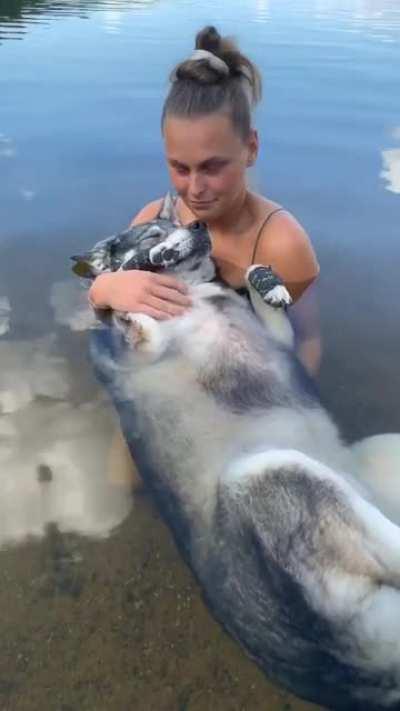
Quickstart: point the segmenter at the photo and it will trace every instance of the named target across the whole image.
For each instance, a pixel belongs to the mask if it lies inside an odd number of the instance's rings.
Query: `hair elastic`
[[[194,61],[207,60],[211,67],[216,70],[219,74],[229,75],[230,71],[228,66],[225,61],[220,58],[211,52],[207,50],[200,49],[196,49],[189,58],[190,61]]]

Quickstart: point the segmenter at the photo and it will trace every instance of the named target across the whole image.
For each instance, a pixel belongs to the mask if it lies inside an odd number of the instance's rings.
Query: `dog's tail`
[[[400,526],[400,434],[390,433],[368,437],[352,445],[351,449],[355,459],[355,470],[357,478],[368,487],[377,506],[396,524]]]

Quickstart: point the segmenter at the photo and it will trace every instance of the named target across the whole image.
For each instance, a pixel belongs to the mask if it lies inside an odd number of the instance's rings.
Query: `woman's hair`
[[[261,77],[255,65],[241,53],[232,39],[221,37],[215,27],[207,26],[196,35],[195,50],[192,56],[176,66],[170,77],[172,85],[165,101],[162,114],[162,128],[167,116],[186,118],[195,118],[215,113],[225,113],[230,116],[234,128],[244,140],[248,137],[251,127],[251,111],[261,97]]]

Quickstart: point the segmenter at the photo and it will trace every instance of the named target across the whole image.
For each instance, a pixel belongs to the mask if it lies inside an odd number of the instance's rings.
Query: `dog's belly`
[[[198,512],[202,525],[206,525],[214,511],[218,481],[225,476],[233,461],[247,454],[278,449],[295,449],[341,472],[351,472],[350,455],[340,441],[336,428],[324,410],[316,406],[292,408],[273,405],[264,409],[238,413],[231,410],[206,391],[197,380],[195,372],[184,359],[176,358],[144,366],[124,377],[120,386],[126,398],[132,398],[136,413],[136,429],[140,440],[145,443],[145,450],[155,464],[158,475],[164,479],[186,507]],[[124,428],[129,437],[129,423],[125,423]]]

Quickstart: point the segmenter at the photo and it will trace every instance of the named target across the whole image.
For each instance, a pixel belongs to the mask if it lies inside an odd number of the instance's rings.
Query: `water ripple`
[[[38,25],[44,26],[49,25],[52,20],[62,18],[71,18],[88,19],[91,12],[103,12],[115,17],[124,11],[144,8],[157,2],[157,0],[71,0],[67,3],[58,1],[46,0],[11,0],[0,6],[0,41],[7,39],[21,39],[31,26]],[[115,26],[111,20],[110,26],[111,30]]]

